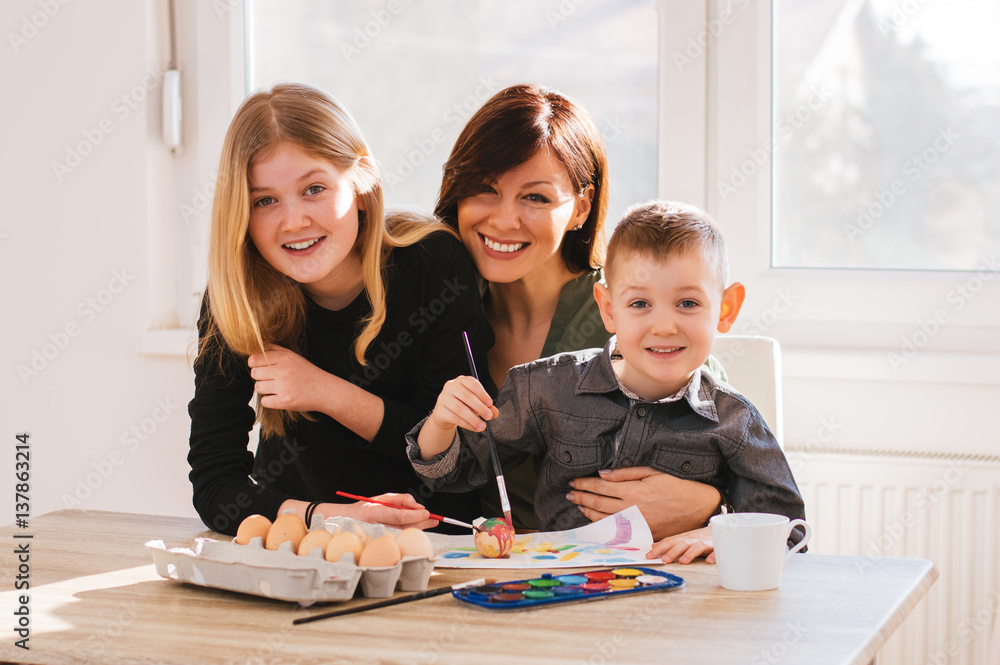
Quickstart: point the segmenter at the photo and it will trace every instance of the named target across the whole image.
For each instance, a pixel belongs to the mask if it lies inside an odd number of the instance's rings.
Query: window
[[[734,277],[745,283],[750,294],[734,332],[776,336],[785,347],[867,350],[890,378],[909,365],[890,364],[890,354],[961,351],[975,375],[983,360],[973,354],[1000,354],[1000,280],[994,280],[1000,252],[997,252],[996,50],[969,62],[949,51],[947,25],[973,25],[963,29],[963,48],[971,53],[981,32],[997,33],[996,2],[977,0],[959,5],[944,0],[434,0],[429,2],[309,3],[300,0],[198,3],[197,163],[185,170],[177,191],[187,200],[209,194],[223,132],[246,88],[269,86],[278,80],[303,80],[332,91],[357,117],[385,174],[387,201],[430,209],[437,192],[441,166],[464,120],[490,91],[528,78],[559,88],[589,108],[608,142],[612,173],[610,222],[629,204],[657,195],[705,206],[725,229]],[[856,37],[861,13],[892,34],[892,53],[920,54],[909,66],[941,70],[941,84],[962,88],[962,95],[942,92],[946,112],[956,114],[952,129],[962,137],[940,153],[932,170],[899,195],[891,189],[909,158],[931,146],[953,116],[931,123],[929,132],[899,131],[900,145],[889,151],[859,143],[866,155],[825,135],[825,131],[860,131],[857,120],[845,115],[847,98],[839,90],[826,101],[823,88],[810,99],[809,77],[819,71],[840,72],[852,62],[864,62]],[[968,240],[979,252],[981,263],[951,250],[945,259],[889,251],[924,238],[907,226],[941,208],[948,240]],[[868,84],[869,98],[902,99],[907,118],[918,116],[895,83]],[[815,193],[858,173],[850,197]],[[980,236],[956,229],[967,218],[979,219],[981,210],[986,232]],[[933,30],[946,30],[934,47],[916,48]],[[864,234],[855,237],[853,256],[846,227],[855,223]],[[811,200],[786,182],[809,182]],[[895,203],[877,218],[879,194]],[[861,228],[858,205],[873,219]],[[841,64],[828,64],[821,53],[831,53]],[[850,113],[859,117],[867,113],[860,105]],[[781,122],[798,124],[790,135]]]
[[[687,172],[689,191],[696,191],[700,179],[704,204],[722,226],[730,247],[731,274],[748,286],[748,298],[734,332],[764,334],[778,338],[786,348],[803,347],[856,352],[854,366],[834,354],[827,366],[831,374],[862,365],[864,374],[893,380],[919,367],[948,366],[956,357],[940,358],[934,354],[960,352],[968,363],[953,375],[976,375],[984,354],[1000,353],[1000,309],[995,304],[1000,296],[995,230],[991,240],[950,227],[978,256],[932,260],[917,251],[890,253],[906,243],[917,244],[902,194],[898,203],[859,239],[872,245],[851,258],[837,243],[850,243],[842,225],[857,221],[857,205],[874,200],[903,168],[914,151],[934,146],[940,128],[949,141],[947,117],[898,134],[919,147],[877,145],[868,156],[855,154],[842,140],[828,137],[824,132],[859,131],[858,120],[837,116],[835,110],[849,108],[854,90],[810,88],[813,72],[830,71],[849,79],[845,66],[827,64],[830,58],[857,59],[857,50],[824,45],[835,35],[856,30],[858,13],[877,18],[915,7],[917,11],[892,39],[916,40],[916,25],[941,24],[930,15],[918,21],[919,14],[941,3],[957,13],[957,5],[936,0],[899,0],[895,2],[823,0],[774,1],[726,0],[662,0],[665,14],[701,12],[701,32],[688,29],[662,44],[664,68],[672,61],[673,94],[692,107],[691,117],[705,117],[704,129],[692,124],[689,133],[703,137],[704,167]],[[982,202],[988,226],[997,222],[996,170],[989,145],[956,140],[919,182],[928,189],[909,191],[921,200],[921,217],[933,205],[978,211]],[[940,93],[957,115],[977,115],[997,141],[996,123],[981,120],[996,115],[996,79],[987,79],[982,90],[966,95]],[[868,89],[901,109],[915,105],[897,80]],[[680,68],[704,68],[703,82],[681,80]],[[858,185],[848,192],[829,173],[845,178],[857,171]],[[962,168],[977,174],[964,179],[978,189],[948,181]],[[804,180],[813,184],[808,199],[788,190]],[[789,41],[804,44],[793,58],[780,38],[790,32]],[[870,156],[881,158],[876,176],[861,180],[861,171],[874,169]],[[977,73],[968,70],[952,83],[964,87]],[[804,16],[814,28],[792,27]],[[993,10],[975,14],[977,20],[989,21]],[[985,72],[995,59],[981,61]],[[980,3],[962,4],[963,12]],[[848,207],[840,198],[854,197]],[[832,188],[820,198],[823,185]]]
[[[380,164],[387,204],[413,205],[431,211],[440,185],[441,167],[466,121],[492,94],[513,83],[533,82],[557,89],[589,109],[608,146],[612,183],[608,219],[612,224],[628,205],[657,195],[657,17],[655,0],[536,1],[438,0],[423,2],[308,2],[304,0],[256,0],[250,7],[251,88],[264,88],[286,79],[320,86],[343,102],[357,120]]]
[[[879,268],[938,270],[979,270],[1000,248],[1000,58],[994,39],[1000,28],[1000,5],[994,0],[970,0],[964,3],[875,0],[868,2],[779,0],[773,4],[774,107],[773,266],[787,267]]]

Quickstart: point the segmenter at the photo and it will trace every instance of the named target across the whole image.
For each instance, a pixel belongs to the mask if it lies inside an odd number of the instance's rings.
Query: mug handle
[[[801,549],[806,546],[811,537],[811,527],[805,520],[797,519],[788,523],[788,532],[789,536],[794,526],[800,526],[804,527],[805,535],[797,544],[786,552],[783,562],[783,564],[787,561],[790,556]]]

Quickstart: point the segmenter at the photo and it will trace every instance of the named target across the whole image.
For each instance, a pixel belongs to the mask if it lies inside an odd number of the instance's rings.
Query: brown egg
[[[269,550],[277,550],[280,544],[287,541],[292,541],[292,552],[296,552],[307,531],[304,521],[298,514],[285,514],[276,518],[268,532],[264,547]]]
[[[240,523],[235,540],[236,544],[247,545],[255,536],[265,539],[272,524],[268,518],[258,514],[254,514],[247,517]]]
[[[413,556],[433,556],[434,549],[430,539],[424,531],[410,527],[403,530],[396,534],[395,539],[400,551],[402,557]]]
[[[298,554],[304,556],[309,555],[313,549],[319,548],[324,552],[327,545],[332,538],[332,535],[324,529],[316,529],[307,533],[298,546]]]
[[[325,557],[327,561],[338,562],[344,553],[349,552],[353,554],[353,563],[357,564],[362,552],[363,548],[361,541],[355,534],[349,531],[340,531],[332,536],[325,549]]]
[[[335,530],[335,534],[343,532],[352,533],[356,536],[363,547],[369,541],[369,535],[359,523],[351,521],[344,525],[339,527]]]
[[[386,535],[372,539],[368,542],[361,554],[358,565],[362,567],[383,567],[396,565],[401,559],[400,549],[395,540],[392,536]]]

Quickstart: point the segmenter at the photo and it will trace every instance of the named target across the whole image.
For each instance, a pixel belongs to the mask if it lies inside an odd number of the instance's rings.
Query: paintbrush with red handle
[[[416,509],[371,498],[339,491],[335,494],[347,498],[374,503],[394,508],[409,510],[416,510]],[[478,531],[478,528],[471,524],[459,520],[430,513],[429,518],[453,525],[469,528]]]

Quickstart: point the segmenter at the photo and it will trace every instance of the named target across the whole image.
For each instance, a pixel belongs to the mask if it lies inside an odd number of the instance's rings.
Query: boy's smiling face
[[[744,287],[736,282],[724,290],[717,270],[700,251],[691,251],[659,259],[632,251],[616,257],[613,273],[607,275],[609,287],[596,283],[594,294],[607,330],[616,334],[623,361],[614,367],[623,385],[643,399],[654,401],[672,395],[685,385],[710,354],[716,331],[729,331],[743,301]]]

